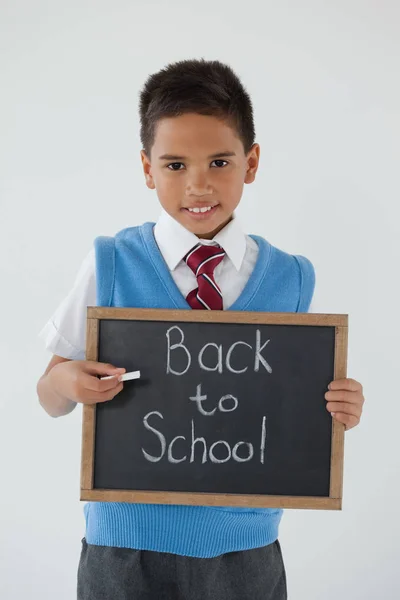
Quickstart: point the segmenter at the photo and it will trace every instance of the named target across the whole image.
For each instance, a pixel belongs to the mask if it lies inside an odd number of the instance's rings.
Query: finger
[[[105,363],[94,361],[86,361],[86,367],[85,371],[92,375],[97,375],[104,376],[125,373],[126,369],[121,367],[117,367],[109,363]]]
[[[343,413],[335,413],[335,415],[332,415],[334,419],[344,424],[346,429],[347,430],[348,430],[358,425],[360,420],[356,417],[352,415],[348,415]]]
[[[362,396],[352,391],[344,390],[342,389],[337,391],[330,391],[326,392],[324,396],[326,400],[331,401],[341,402],[345,402],[353,404],[362,404]]]
[[[123,388],[123,384],[124,383],[120,382],[117,387],[107,391],[103,392],[98,392],[91,390],[89,392],[88,397],[84,402],[88,404],[101,403],[106,402],[112,400]]]
[[[362,385],[357,381],[353,379],[349,378],[343,378],[341,379],[333,380],[328,387],[331,390],[339,390],[344,389],[342,390],[358,391],[362,391]]]
[[[345,414],[352,415],[356,417],[359,417],[362,411],[358,411],[353,404],[351,404],[340,402],[328,402],[326,406],[327,410],[335,413],[339,412]]]
[[[107,392],[107,391],[115,388],[119,383],[118,379],[120,374],[118,374],[109,379],[102,380],[95,376],[83,372],[80,376],[79,383],[87,390],[95,391],[100,393]]]

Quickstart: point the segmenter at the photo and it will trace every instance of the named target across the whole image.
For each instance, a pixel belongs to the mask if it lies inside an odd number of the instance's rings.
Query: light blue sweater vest
[[[213,557],[224,553],[265,546],[275,541],[278,536],[278,529],[283,509],[267,509],[143,504],[104,502],[88,502],[84,507],[86,526],[86,542],[92,544],[156,551],[203,558]],[[176,285],[156,243],[153,232],[154,223],[147,222],[141,226],[123,229],[114,237],[98,237],[95,241],[96,262],[97,306],[105,306],[170,309],[191,309]],[[280,312],[308,312],[315,285],[315,275],[313,266],[307,258],[299,255],[291,255],[278,249],[259,236],[251,235],[259,247],[257,262],[245,288],[229,310]]]

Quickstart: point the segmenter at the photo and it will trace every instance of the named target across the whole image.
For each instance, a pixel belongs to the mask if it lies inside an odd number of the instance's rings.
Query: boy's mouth
[[[219,205],[211,205],[200,207],[185,207],[181,209],[192,218],[196,220],[204,220],[210,218],[216,211]]]

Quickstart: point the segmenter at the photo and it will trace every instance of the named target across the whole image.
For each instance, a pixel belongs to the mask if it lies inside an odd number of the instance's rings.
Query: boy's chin
[[[232,214],[228,217],[223,219],[220,218],[218,219],[213,218],[213,219],[196,222],[190,222],[190,218],[183,218],[179,219],[180,223],[188,230],[195,235],[200,238],[210,239],[214,237],[219,231],[223,229],[228,222],[232,219]]]

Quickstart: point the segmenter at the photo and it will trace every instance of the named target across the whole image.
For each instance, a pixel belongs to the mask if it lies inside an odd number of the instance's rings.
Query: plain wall
[[[399,467],[398,432],[400,412],[397,380],[399,356],[399,189],[400,89],[398,72],[400,13],[397,1],[329,1],[171,2],[1,0],[0,9],[0,205],[1,317],[0,351],[2,387],[0,402],[1,511],[0,516],[0,597],[5,600],[45,599],[70,600],[76,595],[76,574],[84,528],[83,505],[79,500],[82,406],[64,418],[51,419],[39,405],[35,387],[50,358],[37,335],[70,288],[81,263],[96,235],[112,235],[121,228],[157,219],[159,211],[156,193],[146,188],[140,162],[138,94],[147,76],[173,61],[189,58],[219,59],[233,67],[252,96],[261,160],[256,182],[246,186],[238,213],[246,232],[260,234],[285,251],[308,256],[315,266],[317,280],[313,306],[315,312],[349,314],[348,376],[362,382],[366,400],[361,425],[346,433],[343,511],[285,510],[280,532],[291,600],[393,600],[399,597]]]

